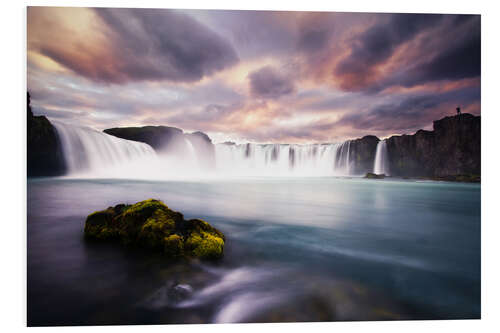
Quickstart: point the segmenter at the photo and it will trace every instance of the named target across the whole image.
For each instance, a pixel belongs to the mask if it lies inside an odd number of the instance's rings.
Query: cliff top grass
[[[160,200],[148,199],[131,205],[127,204],[121,204],[90,214],[86,219],[84,231],[86,238],[100,240],[106,240],[117,239],[126,245],[143,247],[162,252],[169,258],[186,258],[217,259],[223,256],[225,237],[222,233],[207,222],[200,219],[185,220],[182,214],[172,210]]]

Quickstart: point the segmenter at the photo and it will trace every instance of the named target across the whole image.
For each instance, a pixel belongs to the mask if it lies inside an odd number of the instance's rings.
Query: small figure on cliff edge
[[[462,114],[461,113],[460,107],[458,107],[456,108],[457,114],[458,115]]]

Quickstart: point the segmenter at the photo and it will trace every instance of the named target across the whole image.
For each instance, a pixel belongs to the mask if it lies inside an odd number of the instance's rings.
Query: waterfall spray
[[[382,174],[389,175],[388,165],[387,150],[386,140],[380,140],[377,145],[375,158],[374,165],[374,171],[372,171],[376,174]]]
[[[156,155],[153,149],[148,144],[121,139],[90,128],[75,126],[52,120],[60,138],[65,160],[69,174],[94,174],[99,171],[115,167],[124,168],[129,163],[149,157],[155,157]]]

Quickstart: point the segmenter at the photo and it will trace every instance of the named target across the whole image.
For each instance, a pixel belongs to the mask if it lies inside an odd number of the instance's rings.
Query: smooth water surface
[[[348,178],[273,178],[197,181],[153,181],[48,178],[28,180],[28,325],[127,324],[358,320],[480,318],[480,185]],[[124,247],[119,244],[107,244],[84,241],[83,234],[85,218],[89,213],[120,203],[133,203],[148,198],[162,199],[170,208],[182,212],[186,218],[203,218],[226,234],[225,258],[218,262],[170,262],[159,254]]]

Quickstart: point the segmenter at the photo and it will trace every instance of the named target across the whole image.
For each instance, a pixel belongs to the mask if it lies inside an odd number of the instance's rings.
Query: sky
[[[432,129],[432,121],[454,114],[458,105],[464,111],[480,116],[481,22],[479,15],[402,14],[315,12],[79,8],[48,7],[27,7],[27,85],[34,113],[67,123],[92,127],[101,130],[112,127],[159,125],[179,127],[187,132],[204,131],[216,142],[305,143],[338,142],[371,134],[383,138],[396,134],[411,134],[421,128]]]

